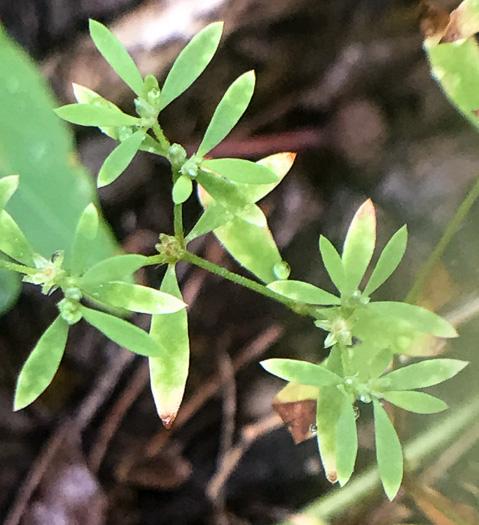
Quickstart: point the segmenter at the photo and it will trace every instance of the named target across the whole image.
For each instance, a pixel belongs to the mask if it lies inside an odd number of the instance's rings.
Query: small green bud
[[[82,315],[79,302],[66,298],[65,298],[57,304],[60,312],[61,317],[69,324],[72,325],[76,323],[82,319]]]
[[[185,149],[179,144],[174,143],[170,146],[167,153],[167,157],[171,164],[174,170],[180,169],[185,162],[187,155]]]
[[[122,142],[127,139],[134,134],[137,130],[137,128],[133,126],[123,126],[117,129],[118,137],[119,142]]]
[[[280,280],[287,280],[291,272],[291,269],[289,265],[286,261],[282,261],[280,262],[275,264],[273,268],[273,272],[276,278]]]

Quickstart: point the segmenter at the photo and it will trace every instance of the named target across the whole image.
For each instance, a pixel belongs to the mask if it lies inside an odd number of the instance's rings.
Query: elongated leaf
[[[97,186],[100,188],[112,183],[121,175],[131,162],[140,147],[145,136],[145,130],[138,130],[133,134],[118,145],[109,155],[104,162],[98,174]]]
[[[154,314],[166,314],[176,312],[186,307],[184,302],[171,295],[145,286],[137,285],[120,281],[114,281],[97,285],[92,287],[86,286],[82,283],[82,288],[93,300],[97,299],[103,303],[133,311]]]
[[[277,182],[259,185],[255,184],[253,185],[236,183],[236,186],[249,202],[257,202],[270,193],[284,178],[290,170],[294,162],[296,155],[295,153],[287,152],[274,154],[259,160],[256,163],[267,168],[275,174],[278,178]]]
[[[173,202],[176,204],[181,204],[185,202],[190,196],[193,190],[193,186],[191,178],[187,175],[181,175],[176,181],[173,187],[172,194]]]
[[[385,247],[370,278],[364,291],[364,295],[370,295],[386,281],[395,270],[401,261],[404,255],[407,243],[407,227],[403,225],[391,238]]]
[[[10,175],[12,176],[7,176],[0,179],[0,210],[4,208],[18,187],[19,181],[19,175]]]
[[[369,198],[357,211],[349,227],[344,244],[342,258],[345,275],[347,292],[351,293],[358,289],[364,275],[372,257],[374,250],[376,239],[376,217],[374,205]]]
[[[69,324],[59,316],[56,319],[44,333],[39,340],[23,367],[18,378],[15,395],[14,410],[19,410],[29,405],[41,395],[51,382],[58,368],[63,355],[68,335]]]
[[[390,391],[409,390],[431,386],[442,382],[453,377],[467,366],[468,362],[454,359],[439,358],[424,361],[403,367],[393,371],[379,379],[376,383],[379,391]]]
[[[369,379],[376,379],[382,375],[387,368],[391,362],[393,355],[393,351],[389,348],[383,348],[374,356],[372,360],[368,362],[368,375]]]
[[[340,377],[323,366],[303,361],[291,359],[268,359],[260,363],[267,371],[283,379],[299,384],[315,386],[330,386],[337,385],[343,381]]]
[[[228,89],[217,107],[214,113],[197,153],[201,158],[216,146],[227,136],[237,123],[246,110],[252,97],[255,83],[255,76],[253,70],[245,73],[235,80]]]
[[[457,337],[457,333],[455,329],[448,321],[431,311],[418,306],[400,302],[394,302],[371,302],[366,307],[369,315],[386,318],[391,318],[397,320],[401,320],[407,323],[414,329],[440,337],[449,338]]]
[[[231,158],[222,158],[220,159],[204,160],[201,164],[202,167],[214,172],[227,178],[234,182],[246,184],[269,184],[278,182],[278,178],[275,173],[263,165],[243,159]]]
[[[137,125],[141,122],[138,118],[128,115],[116,109],[95,105],[80,103],[82,104],[71,104],[55,109],[55,113],[61,118],[72,123],[85,126],[105,127],[114,126],[124,126]]]
[[[147,264],[148,258],[144,256],[135,254],[126,254],[109,258],[99,262],[93,266],[85,273],[80,282],[82,287],[87,287],[92,286],[110,281],[119,281],[129,276]]]
[[[0,251],[17,261],[25,265],[32,267],[34,266],[33,257],[33,251],[23,233],[8,212],[3,209],[0,213]]]
[[[289,403],[298,401],[309,400],[317,400],[319,393],[319,388],[314,386],[308,385],[304,385],[290,382],[282,389],[277,393],[274,400],[283,403]]]
[[[352,403],[348,396],[343,394],[341,410],[337,423],[336,430],[336,452],[337,474],[340,485],[343,486],[348,482],[354,470],[358,447],[358,440],[356,422],[356,417]]]
[[[132,352],[150,357],[165,355],[167,351],[162,345],[147,333],[134,325],[117,317],[95,310],[81,306],[81,311],[84,318],[87,322],[103,333],[110,339],[119,345],[126,348]]]
[[[340,304],[340,299],[337,297],[315,286],[305,282],[290,280],[281,280],[273,282],[268,285],[268,288],[278,293],[291,299],[309,304],[328,305]]]
[[[90,203],[81,216],[73,239],[71,261],[71,275],[76,276],[81,275],[85,269],[92,252],[92,247],[97,236],[99,219],[98,212],[94,204]]]
[[[448,406],[445,402],[433,396],[422,392],[408,391],[393,391],[389,392],[384,392],[382,398],[399,407],[412,412],[424,414],[430,414],[439,412],[445,410]]]
[[[321,253],[324,265],[333,283],[342,294],[345,289],[345,274],[342,260],[336,249],[330,241],[325,237],[321,235],[319,243]]]
[[[166,354],[149,359],[151,387],[158,414],[167,428],[171,426],[175,418],[182,399],[188,374],[189,362],[189,346],[187,313],[184,308],[175,313],[153,316],[151,325],[150,334],[155,340],[159,341],[166,350]],[[181,293],[177,282],[174,265],[169,265],[162,282],[161,291],[182,300]]]
[[[382,483],[387,496],[391,501],[395,497],[401,485],[403,474],[403,458],[401,445],[394,427],[379,401],[374,401],[375,436],[376,440],[376,453],[379,471]]]
[[[74,95],[78,103],[87,104],[109,108],[114,110],[121,111],[117,106],[110,101],[102,97],[94,91],[84,86],[72,82]],[[118,127],[100,127],[101,131],[115,140],[118,140]]]
[[[181,52],[178,56],[168,74],[161,91],[160,106],[160,111],[168,105],[190,87],[196,79],[200,76],[212,59],[218,47],[221,38],[223,27],[223,22],[216,22],[207,26],[194,37]]]
[[[142,93],[143,83],[142,77],[132,58],[130,56],[124,46],[116,36],[112,33],[102,24],[94,20],[90,20],[89,28],[91,37],[97,48],[106,60],[119,76],[139,97]]]

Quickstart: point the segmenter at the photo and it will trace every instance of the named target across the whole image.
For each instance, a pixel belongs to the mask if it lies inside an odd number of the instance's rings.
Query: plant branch
[[[20,264],[9,262],[11,261],[0,260],[0,268],[28,275],[31,275],[37,273],[38,269],[29,267]]]
[[[310,315],[312,311],[309,305],[295,301],[274,292],[262,284],[227,270],[198,256],[187,251],[185,251],[182,257],[183,260],[208,271],[232,282],[261,294],[267,297],[283,304],[297,313],[301,315]]]

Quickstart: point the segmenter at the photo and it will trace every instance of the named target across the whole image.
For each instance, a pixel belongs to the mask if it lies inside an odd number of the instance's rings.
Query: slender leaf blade
[[[15,395],[14,408],[15,411],[25,408],[39,397],[49,385],[57,371],[64,352],[68,334],[69,326],[67,322],[62,318],[59,315],[47,329],[41,337],[25,363],[18,378]]]
[[[198,150],[197,154],[202,157],[215,147],[227,136],[237,123],[246,110],[252,97],[255,83],[255,76],[253,71],[249,71],[240,76],[233,82],[224,95],[217,107],[215,111]]]
[[[123,254],[105,259],[97,263],[89,269],[87,271],[80,280],[81,287],[88,287],[110,281],[117,281],[122,280],[130,276],[148,263],[148,258],[138,254]]]
[[[400,487],[403,476],[403,457],[401,445],[398,437],[393,425],[379,401],[374,401],[375,439],[376,437],[376,453],[379,471],[382,483],[387,496],[391,501],[394,499]]]
[[[34,253],[25,236],[17,224],[8,212],[1,210],[0,213],[0,251],[1,251],[13,259],[27,266],[34,267]]]
[[[342,380],[338,375],[332,372],[323,366],[300,360],[275,358],[265,360],[260,362],[261,366],[270,373],[288,381],[305,385],[318,386],[334,386],[339,384]]]
[[[268,288],[284,296],[294,300],[303,302],[307,304],[330,305],[340,304],[341,300],[337,297],[307,282],[290,280],[280,280],[268,284]]]
[[[139,96],[142,94],[143,84],[142,76],[133,60],[120,40],[108,29],[102,24],[94,20],[90,19],[89,26],[91,37],[99,51],[122,80]]]
[[[155,314],[166,314],[176,312],[186,307],[184,302],[169,294],[148,287],[120,281],[114,281],[97,285],[92,287],[86,286],[82,286],[82,290],[90,296],[93,300],[98,300],[106,304],[136,312]]]
[[[167,351],[162,345],[147,333],[136,326],[124,320],[106,313],[95,310],[82,306],[80,306],[83,317],[87,322],[96,328],[117,344],[135,353],[150,357],[164,355]]]
[[[223,29],[223,22],[215,22],[210,24],[197,34],[193,38],[179,54],[168,74],[161,91],[159,110],[162,110],[191,86],[206,68],[212,59],[218,47],[221,37]]]
[[[244,159],[234,158],[222,158],[218,159],[205,160],[201,163],[201,167],[223,176],[236,183],[249,184],[270,184],[278,182],[278,176],[264,165],[249,161]]]
[[[153,315],[150,334],[155,340],[159,341],[166,350],[165,354],[149,359],[151,388],[157,411],[165,426],[169,428],[175,419],[183,396],[189,368],[189,343],[187,313],[184,308],[177,312],[163,315]],[[182,300],[181,294],[176,277],[174,265],[170,265],[167,269],[161,285],[161,291]]]
[[[102,106],[80,103],[66,105],[55,109],[55,113],[62,119],[77,125],[100,127],[108,127],[112,126],[116,127],[137,125],[141,122],[138,118],[125,114],[121,110]]]
[[[319,243],[321,255],[323,260],[324,265],[332,282],[342,294],[345,290],[345,273],[342,260],[336,249],[330,241],[325,237],[321,235]]]
[[[442,358],[425,360],[393,371],[382,377],[375,383],[375,387],[382,391],[398,391],[429,387],[447,380],[453,377],[469,364],[468,362],[454,359]]]
[[[185,202],[190,196],[193,190],[193,186],[191,178],[187,175],[181,175],[176,181],[173,187],[172,194],[173,202],[176,204],[181,204]]]
[[[454,327],[446,320],[435,313],[424,308],[406,303],[389,301],[378,301],[369,303],[366,307],[368,314],[380,318],[399,320],[409,324],[414,329],[440,337],[449,338],[457,337],[458,335]]]
[[[341,410],[336,427],[336,453],[337,475],[340,485],[343,486],[348,482],[354,470],[358,448],[358,441],[355,411],[351,401],[347,395],[343,394]]]
[[[371,260],[374,250],[376,239],[376,218],[375,207],[369,198],[358,210],[354,216],[347,233],[343,249],[342,260],[345,273],[346,288],[348,293],[352,293],[358,289],[364,275]]]
[[[91,254],[93,245],[98,233],[99,218],[98,211],[94,204],[90,203],[85,209],[80,217],[76,231],[73,239],[71,261],[71,275],[78,276],[82,274],[86,267]]]
[[[374,270],[368,282],[364,291],[364,295],[369,295],[379,288],[391,275],[396,270],[404,255],[407,243],[407,227],[403,225],[391,238],[385,247],[381,254]]]
[[[382,393],[382,397],[389,402],[401,408],[415,413],[428,414],[436,413],[444,410],[449,407],[444,401],[428,394],[422,392],[410,391],[391,391]]]

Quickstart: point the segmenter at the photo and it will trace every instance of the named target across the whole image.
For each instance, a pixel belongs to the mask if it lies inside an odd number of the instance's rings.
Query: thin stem
[[[174,204],[174,232],[175,236],[183,247],[184,243],[185,245],[184,238],[183,215],[183,204]],[[173,170],[173,186],[181,175],[178,170]]]
[[[420,293],[427,281],[431,272],[439,261],[460,225],[468,214],[474,203],[479,196],[479,176],[475,183],[464,199],[446,228],[441,238],[433,251],[422,266],[415,281],[413,286],[407,295],[405,301],[412,304],[416,303]]]
[[[160,125],[159,124],[155,124],[152,129],[160,145],[163,154],[166,155],[170,146],[170,143],[164,134],[162,129]]]
[[[292,300],[274,292],[263,285],[257,282],[229,271],[196,255],[189,252],[185,251],[182,257],[183,260],[233,282],[263,295],[285,305],[300,315],[309,315],[311,311],[308,305]]]

